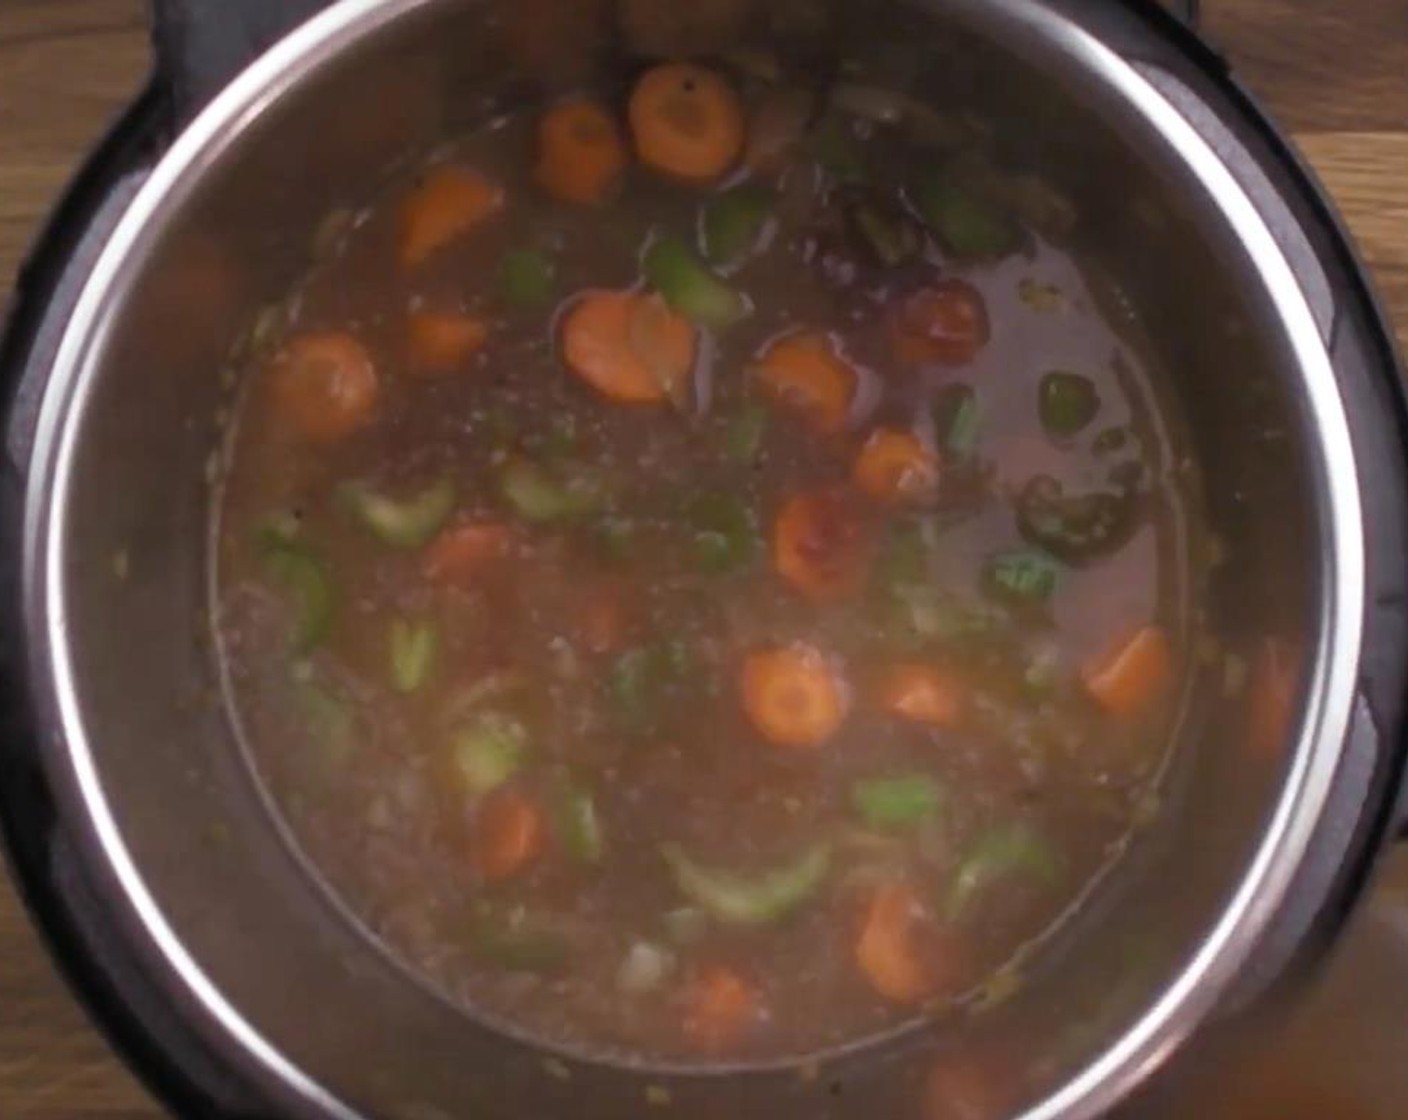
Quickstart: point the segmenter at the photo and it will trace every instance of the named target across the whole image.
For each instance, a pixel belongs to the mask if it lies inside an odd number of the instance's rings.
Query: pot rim
[[[193,1015],[202,1033],[239,1053],[238,1062],[278,1099],[302,1113],[355,1119],[360,1115],[283,1056],[224,996],[170,925],[125,842],[106,791],[76,691],[65,574],[70,560],[65,517],[82,420],[101,372],[104,345],[125,293],[205,175],[273,105],[354,46],[416,12],[437,7],[445,0],[342,0],[297,29],[235,79],[173,143],[125,212],[89,276],[62,338],[40,412],[25,502],[23,576],[24,630],[42,724],[52,729],[43,742],[43,766],[86,862],[111,897],[123,929],[157,971],[168,994]],[[1349,426],[1325,341],[1294,271],[1255,204],[1214,149],[1137,68],[1067,16],[1035,0],[949,0],[947,7],[970,25],[1022,34],[1054,44],[1130,110],[1192,177],[1255,266],[1294,365],[1315,432],[1314,478],[1323,531],[1319,573],[1323,592],[1306,708],[1298,731],[1294,758],[1272,816],[1236,890],[1194,956],[1130,1028],[1066,1084],[1026,1112],[1024,1120],[1082,1119],[1099,1115],[1129,1094],[1205,1019],[1237,978],[1283,902],[1320,822],[1349,728],[1366,607],[1361,495]]]

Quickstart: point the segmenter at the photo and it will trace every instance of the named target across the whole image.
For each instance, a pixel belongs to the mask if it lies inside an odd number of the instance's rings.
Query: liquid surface
[[[271,797],[309,861],[374,936],[449,998],[537,1039],[601,1052],[693,1062],[794,1056],[846,1043],[1011,985],[1027,955],[1111,864],[1148,808],[1171,733],[1186,644],[1176,528],[1183,512],[1134,323],[1116,315],[1052,206],[1031,206],[1031,183],[908,129],[834,106],[815,123],[785,112],[788,90],[718,68],[654,75],[669,106],[599,107],[554,138],[539,109],[467,137],[323,231],[320,262],[259,337],[219,515],[216,611],[234,710]],[[663,164],[712,156],[722,169],[683,181]],[[781,154],[757,155],[778,117]]]

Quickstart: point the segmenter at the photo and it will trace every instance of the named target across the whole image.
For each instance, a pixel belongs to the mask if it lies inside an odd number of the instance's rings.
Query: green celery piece
[[[507,782],[526,764],[529,748],[527,731],[518,721],[497,712],[484,712],[472,723],[460,729],[454,736],[451,757],[453,772],[467,794],[477,797],[487,795]]]
[[[756,558],[760,548],[757,522],[752,510],[744,500],[733,494],[719,492],[700,494],[687,503],[684,513],[685,520],[694,531],[694,549],[697,560],[704,569],[714,574],[725,574],[745,568]]]
[[[704,252],[710,261],[721,267],[734,265],[755,249],[772,214],[776,199],[773,192],[756,184],[745,183],[725,191],[710,200],[703,212],[701,223]]]
[[[933,817],[940,809],[944,800],[944,789],[932,778],[925,775],[906,775],[897,777],[877,778],[857,782],[852,791],[853,804],[867,826],[877,829],[904,829],[921,823]]]
[[[1036,606],[1046,604],[1055,592],[1060,576],[1061,564],[1042,550],[1026,548],[999,553],[988,560],[984,570],[984,580],[993,593],[1005,599]]]
[[[694,861],[677,845],[664,845],[662,853],[674,876],[677,886],[686,897],[721,922],[734,925],[760,925],[773,923],[787,917],[819,890],[829,874],[832,861],[830,844],[819,844],[804,853],[792,863],[755,875],[746,875],[707,867]]]
[[[527,459],[515,458],[506,463],[499,472],[498,480],[500,495],[518,515],[528,521],[540,524],[571,521],[598,511],[605,504],[606,494],[599,480],[584,472],[571,478],[571,467],[564,466],[561,470],[551,471]]]
[[[264,563],[271,576],[293,600],[295,614],[292,643],[296,653],[305,654],[322,644],[330,630],[336,606],[332,584],[323,561],[301,542],[267,533],[264,540]]]
[[[703,326],[724,329],[747,317],[751,309],[747,299],[718,276],[680,239],[672,236],[663,236],[654,241],[644,254],[643,267],[646,280],[676,312]]]
[[[454,510],[457,498],[456,488],[452,479],[445,476],[419,493],[403,500],[393,499],[359,483],[348,483],[339,489],[339,498],[360,524],[385,544],[398,548],[410,549],[424,546],[441,530]]]
[[[555,265],[551,258],[539,249],[520,249],[509,250],[504,258],[499,273],[499,291],[505,302],[516,309],[532,310],[544,307],[552,301],[556,288]]]
[[[1095,421],[1100,410],[1101,402],[1092,380],[1084,375],[1062,370],[1056,370],[1045,374],[1040,383],[1038,393],[1038,409],[1041,422],[1048,433],[1059,438],[1069,438],[1078,434]]]
[[[993,827],[977,839],[965,857],[949,889],[946,901],[946,914],[951,921],[962,917],[981,893],[997,881],[1014,876],[1024,876],[1045,884],[1055,883],[1061,872],[1061,862],[1045,837],[1025,822],[1015,822]]]
[[[413,621],[398,618],[393,620],[390,631],[390,659],[392,680],[398,691],[409,694],[417,691],[426,684],[433,670],[439,647],[439,634],[434,624],[427,621]]]
[[[725,436],[725,456],[731,462],[742,465],[748,465],[755,462],[760,452],[767,432],[769,415],[767,409],[758,402],[750,402],[743,407],[730,423]]]
[[[595,799],[590,791],[580,786],[569,786],[561,791],[557,808],[557,830],[563,846],[574,861],[584,864],[596,864],[601,862],[605,851],[604,831]]]
[[[929,177],[920,187],[915,201],[926,222],[950,251],[962,258],[989,258],[1003,256],[1015,251],[1020,243],[1018,228],[1002,209],[972,189],[956,181],[952,176],[940,173]]]

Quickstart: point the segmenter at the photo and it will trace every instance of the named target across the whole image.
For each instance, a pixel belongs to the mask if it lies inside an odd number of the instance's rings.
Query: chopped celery
[[[968,851],[949,889],[946,904],[947,914],[951,921],[961,917],[984,890],[996,881],[1016,876],[1033,879],[1042,884],[1053,884],[1060,874],[1060,860],[1045,837],[1024,821],[996,826],[980,836]]]
[[[557,829],[560,841],[570,857],[578,863],[595,864],[601,861],[605,848],[604,834],[595,799],[590,791],[579,786],[569,786],[561,791],[557,808]]]
[[[324,641],[331,626],[335,607],[335,598],[324,562],[302,543],[290,537],[279,537],[271,532],[264,537],[264,563],[273,578],[294,601],[294,617],[292,643],[296,652],[307,653]]]
[[[551,302],[555,292],[556,283],[554,263],[548,255],[537,249],[516,249],[508,252],[502,262],[499,278],[500,293],[505,302],[514,308],[529,310],[540,308]]]
[[[935,780],[925,775],[906,775],[897,777],[870,779],[856,783],[852,791],[853,804],[867,826],[877,829],[899,829],[913,826],[933,817],[941,807],[944,797],[943,789]]]
[[[1038,407],[1040,419],[1046,431],[1057,437],[1067,438],[1077,435],[1094,421],[1100,410],[1101,404],[1099,396],[1091,379],[1080,374],[1058,370],[1046,374],[1040,382],[1038,394]]]
[[[709,269],[684,242],[673,236],[664,236],[656,240],[646,251],[643,262],[645,278],[675,311],[703,326],[722,328],[738,322],[751,312],[748,300]]]
[[[676,845],[666,845],[661,851],[674,876],[677,886],[686,897],[719,921],[736,925],[755,925],[772,923],[786,917],[809,899],[821,888],[831,868],[831,847],[820,843],[791,863],[756,875],[746,875],[707,867],[694,861]]]
[[[881,265],[892,268],[918,257],[922,247],[920,237],[910,219],[896,208],[873,200],[857,202],[848,212],[852,227],[867,251]]]
[[[569,942],[561,933],[531,918],[519,908],[505,914],[490,906],[480,905],[476,910],[470,933],[471,948],[476,955],[489,963],[511,971],[538,973],[556,972],[566,965],[570,950]]]
[[[453,772],[466,793],[475,797],[487,795],[512,778],[526,763],[528,752],[528,734],[523,725],[516,720],[497,712],[484,712],[472,723],[460,729],[453,739],[451,758]]]
[[[392,621],[390,632],[390,658],[392,681],[399,692],[414,693],[426,684],[433,670],[438,651],[439,637],[435,624],[426,621],[417,622],[399,618]]]
[[[340,500],[359,522],[385,544],[400,548],[418,548],[429,542],[440,530],[453,512],[456,504],[456,488],[452,479],[447,477],[439,480],[418,494],[404,500],[396,500],[358,483],[349,483],[339,489]]]
[[[705,255],[718,266],[725,267],[736,264],[757,247],[772,213],[775,198],[772,192],[756,184],[743,184],[720,193],[707,204],[702,215],[701,228]]]
[[[1018,603],[1035,606],[1046,604],[1055,592],[1060,573],[1060,564],[1046,553],[1035,549],[1017,549],[992,556],[985,565],[984,580],[990,591],[999,597]]]
[[[689,647],[680,638],[631,649],[619,656],[613,665],[608,678],[608,689],[619,721],[626,729],[638,732],[646,730],[662,710],[668,697],[689,681],[695,666]]]
[[[753,511],[744,500],[732,494],[719,492],[698,495],[686,504],[684,518],[694,532],[693,549],[700,566],[711,573],[724,574],[747,567],[759,552],[758,527]]]
[[[953,458],[961,460],[971,458],[981,437],[982,411],[976,393],[970,386],[955,382],[941,390],[932,409],[937,435],[942,445]]]
[[[769,413],[766,408],[756,402],[750,402],[744,406],[729,424],[725,438],[725,456],[732,462],[740,464],[751,464],[758,458],[767,430]]]
[[[605,504],[606,496],[599,478],[584,470],[574,475],[570,467],[551,471],[529,460],[516,458],[504,464],[499,473],[498,482],[501,496],[518,515],[531,522],[548,523],[574,520],[597,511]]]
[[[1015,251],[1019,243],[1018,227],[1001,208],[972,189],[956,181],[951,175],[939,174],[929,177],[918,189],[915,200],[920,213],[946,247],[957,256],[968,258],[999,257]]]

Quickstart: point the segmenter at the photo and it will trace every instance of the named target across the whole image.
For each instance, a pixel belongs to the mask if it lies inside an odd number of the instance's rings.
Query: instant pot
[[[66,973],[133,1067],[179,1116],[238,1118],[784,1117],[949,1120],[1098,1116],[1120,1107],[1191,1040],[1301,974],[1338,930],[1403,821],[1404,699],[1408,670],[1408,481],[1404,401],[1390,336],[1349,242],[1315,181],[1183,14],[1121,0],[757,0],[729,33],[767,39],[788,23],[804,25],[816,60],[829,42],[883,61],[910,95],[961,105],[992,124],[995,141],[1074,206],[1081,246],[1111,275],[1151,338],[1169,403],[1189,429],[1201,504],[1218,542],[1192,555],[1206,630],[1252,670],[1250,689],[1227,688],[1226,663],[1210,660],[1194,682],[1159,810],[1122,868],[1049,943],[1021,987],[953,1022],[924,1024],[795,1063],[639,1069],[539,1047],[442,1000],[370,939],[316,881],[274,817],[225,713],[210,635],[209,520],[243,350],[263,308],[286,292],[309,263],[314,232],[329,213],[360,201],[401,161],[551,89],[504,44],[513,20],[532,9],[573,48],[572,82],[613,81],[611,4],[561,0],[155,0],[156,75],[62,200],[22,277],[0,358],[7,403],[1,508],[4,630],[0,808],[17,879]],[[1275,649],[1275,720],[1258,671]]]

